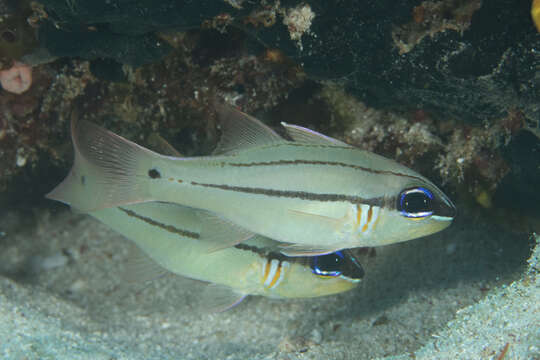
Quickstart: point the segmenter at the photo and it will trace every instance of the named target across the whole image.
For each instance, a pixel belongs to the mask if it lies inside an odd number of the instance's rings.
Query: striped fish
[[[205,302],[204,306],[213,310],[223,310],[237,304],[247,295],[258,295],[274,298],[297,298],[316,297],[343,292],[354,288],[364,275],[363,268],[347,251],[314,257],[286,257],[277,250],[276,242],[258,235],[241,244],[216,252],[208,252],[208,244],[199,240],[203,223],[195,210],[175,204],[152,202],[105,209],[89,213],[94,217],[134,242],[159,268],[175,274],[213,283],[201,298]],[[155,274],[155,266],[148,264],[135,272],[144,278],[147,266],[149,274]]]
[[[445,229],[455,217],[455,207],[445,194],[428,180],[412,170],[384,157],[352,147],[340,141],[298,126],[282,123],[293,142],[285,139],[257,120],[232,108],[218,105],[223,132],[221,140],[213,156],[185,158],[160,155],[88,122],[72,122],[72,135],[75,151],[74,166],[66,179],[46,196],[66,203],[84,212],[142,202],[157,201],[172,202],[207,211],[204,220],[206,225],[200,240],[213,243],[216,249],[231,246],[258,234],[289,244],[282,249],[282,253],[291,256],[309,256],[334,252],[346,248],[379,246],[421,237]],[[89,190],[93,196],[84,196]]]

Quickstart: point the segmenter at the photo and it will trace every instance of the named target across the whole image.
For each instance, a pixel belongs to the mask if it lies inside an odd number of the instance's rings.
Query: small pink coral
[[[19,62],[15,62],[13,66],[9,69],[0,71],[0,83],[3,89],[9,92],[17,94],[21,94],[30,88],[32,81],[32,71],[31,67],[25,64]]]

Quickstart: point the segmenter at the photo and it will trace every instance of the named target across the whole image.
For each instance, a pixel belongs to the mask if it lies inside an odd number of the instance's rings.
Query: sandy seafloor
[[[128,259],[133,253],[131,243],[88,216],[62,211],[39,210],[4,214],[0,219],[0,359],[367,359],[388,357],[402,359],[498,359],[508,343],[505,359],[540,359],[540,288],[537,265],[535,270],[528,269],[527,261],[534,243],[533,238],[461,216],[450,228],[437,235],[379,249],[375,257],[361,256],[367,274],[359,288],[344,294],[308,300],[273,300],[253,296],[232,310],[221,313],[206,313],[199,305],[205,284],[169,275],[146,284],[126,284],[124,274]]]

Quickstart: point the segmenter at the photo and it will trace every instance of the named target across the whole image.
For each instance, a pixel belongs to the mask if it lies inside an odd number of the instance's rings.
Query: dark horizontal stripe
[[[346,150],[354,149],[354,147],[352,146],[339,145],[334,143],[322,144],[313,144],[298,142],[289,142],[285,145],[300,147],[306,147],[327,148],[331,148],[348,149]]]
[[[191,182],[192,185],[219,189],[223,190],[269,196],[272,197],[278,197],[297,198],[303,200],[308,200],[326,202],[334,202],[338,201],[347,202],[354,204],[362,204],[373,205],[383,207],[383,198],[375,198],[367,199],[359,197],[340,194],[326,194],[314,193],[299,191],[292,191],[258,188],[233,186],[218,184],[209,184],[205,183]]]
[[[199,239],[200,235],[199,233],[192,232],[185,230],[177,228],[171,225],[167,225],[136,213],[136,212],[120,207],[118,208],[130,217],[134,217],[147,223],[151,225],[160,227],[162,229],[171,233],[190,238],[195,239]]]
[[[265,146],[263,146],[268,148],[273,147],[295,147],[318,148],[328,148],[337,149],[335,148],[350,150],[355,148],[351,146],[340,145],[332,143],[325,144],[321,143],[319,144],[289,141],[285,141],[285,142],[276,143],[274,144],[270,144]]]
[[[243,163],[225,163],[234,167],[242,167],[265,166],[270,166],[293,165],[320,165],[337,166],[350,168],[376,174],[395,175],[393,176],[407,177],[419,180],[424,181],[422,178],[415,176],[387,170],[378,170],[357,165],[340,162],[321,161],[311,160],[280,160],[276,161],[261,162]]]
[[[241,250],[250,251],[257,254],[263,258],[271,259],[276,259],[280,261],[287,261],[294,262],[295,258],[291,258],[284,255],[278,252],[269,251],[267,248],[261,248],[251,245],[243,244],[245,243],[241,243],[234,246],[234,247]]]

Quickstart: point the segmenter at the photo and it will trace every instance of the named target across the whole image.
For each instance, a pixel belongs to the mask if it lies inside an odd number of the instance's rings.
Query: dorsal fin
[[[152,145],[152,149],[160,154],[168,156],[179,157],[183,157],[181,153],[176,150],[170,143],[157,133],[151,133],[148,137],[147,141]]]
[[[289,124],[281,121],[282,126],[284,126],[286,130],[288,135],[296,142],[308,144],[323,145],[332,145],[337,146],[352,147],[352,146],[341,141],[330,137],[309,129],[296,125]]]
[[[256,146],[266,145],[284,142],[285,140],[270,128],[258,120],[230,106],[224,104],[216,103],[215,105],[217,112],[222,133],[221,138],[213,154],[223,154],[230,153]]]

